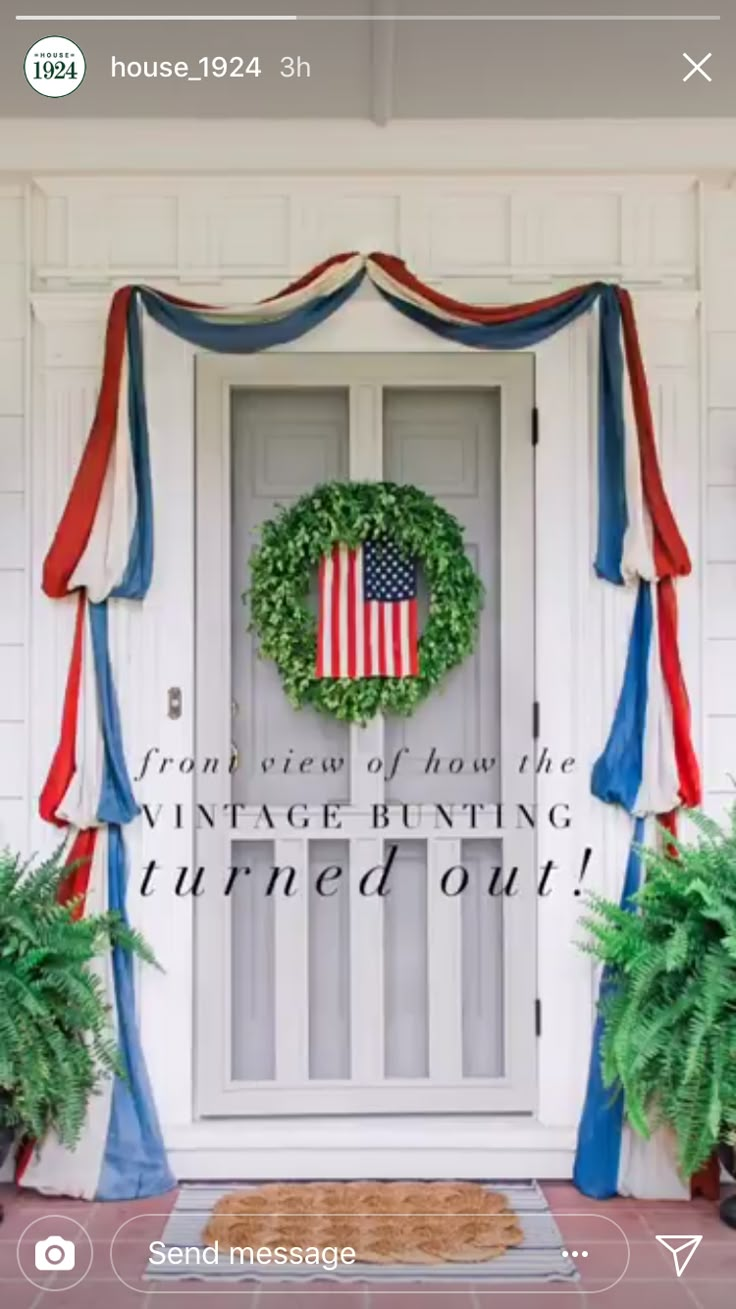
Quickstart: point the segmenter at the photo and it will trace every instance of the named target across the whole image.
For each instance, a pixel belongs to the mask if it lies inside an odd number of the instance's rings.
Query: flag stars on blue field
[[[364,560],[364,599],[384,602],[410,600],[416,597],[416,561],[406,557],[394,542],[386,540],[372,540],[365,543],[363,552]]]

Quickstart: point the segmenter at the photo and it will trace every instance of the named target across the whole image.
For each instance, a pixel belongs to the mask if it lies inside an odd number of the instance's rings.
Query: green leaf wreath
[[[430,496],[414,486],[383,482],[332,483],[322,485],[263,525],[261,539],[250,560],[252,587],[243,598],[251,601],[251,628],[259,637],[261,655],[276,662],[288,698],[296,708],[308,705],[346,721],[364,723],[380,712],[407,716],[475,646],[484,589],[465,551],[462,528],[456,519]],[[317,618],[309,603],[311,581],[322,557],[338,542],[354,549],[369,538],[393,540],[403,553],[417,558],[426,580],[430,596],[428,619],[419,640],[419,676],[403,678],[319,679],[315,676]]]

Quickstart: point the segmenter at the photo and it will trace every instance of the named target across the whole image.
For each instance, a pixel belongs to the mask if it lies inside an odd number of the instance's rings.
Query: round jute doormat
[[[235,1247],[351,1247],[359,1264],[429,1264],[489,1261],[523,1242],[523,1233],[516,1215],[509,1209],[506,1197],[473,1182],[356,1181],[352,1182],[268,1183],[253,1189],[230,1193],[218,1201],[201,1237],[204,1243],[226,1250]]]

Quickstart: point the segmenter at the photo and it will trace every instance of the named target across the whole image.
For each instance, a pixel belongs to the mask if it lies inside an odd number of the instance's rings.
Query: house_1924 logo
[[[37,40],[27,51],[24,62],[24,73],[29,85],[40,94],[48,97],[57,98],[71,94],[81,83],[86,73],[86,60],[81,48],[73,41],[66,37],[52,35]]]

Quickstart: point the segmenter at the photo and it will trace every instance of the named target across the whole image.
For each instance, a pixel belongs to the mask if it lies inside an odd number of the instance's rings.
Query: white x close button
[[[712,57],[712,52],[706,55],[698,62],[686,53],[682,55],[692,66],[683,78],[683,82],[687,82],[695,73],[699,73],[704,79],[710,82],[713,80],[702,66]]]

